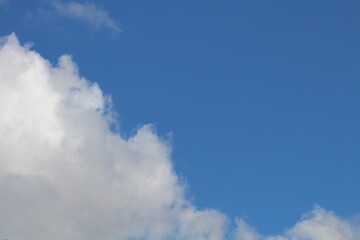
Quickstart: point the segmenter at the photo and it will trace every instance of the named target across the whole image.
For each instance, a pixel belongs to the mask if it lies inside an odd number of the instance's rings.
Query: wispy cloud
[[[84,3],[84,4],[76,2],[68,2],[54,1],[54,5],[56,13],[62,16],[74,19],[77,19],[86,22],[95,28],[107,28],[115,32],[120,32],[122,31],[118,22],[110,17],[109,12],[105,10],[98,7],[92,3]]]
[[[3,5],[4,5],[9,1],[7,0],[0,0],[0,6]]]

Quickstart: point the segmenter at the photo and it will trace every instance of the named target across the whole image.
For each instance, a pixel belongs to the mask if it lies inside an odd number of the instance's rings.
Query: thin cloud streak
[[[109,13],[105,10],[99,8],[92,3],[86,3],[82,4],[77,2],[70,2],[64,3],[60,1],[54,1],[54,6],[56,13],[60,15],[68,18],[77,19],[85,22],[97,29],[102,28],[106,28],[118,33],[122,31],[118,22],[110,17]]]
[[[9,1],[7,0],[0,0],[0,6],[3,5],[4,5]]]

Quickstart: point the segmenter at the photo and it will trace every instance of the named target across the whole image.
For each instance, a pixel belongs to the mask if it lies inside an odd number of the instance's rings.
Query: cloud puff
[[[77,2],[70,2],[64,3],[60,1],[54,1],[55,12],[65,17],[81,20],[86,22],[97,29],[100,28],[107,28],[115,32],[121,32],[121,27],[120,29],[119,23],[110,17],[108,12],[104,10],[99,8],[95,5],[91,3],[86,3],[82,4]]]
[[[250,226],[242,219],[237,221],[237,229],[235,233],[236,239],[241,240],[326,240],[357,240],[360,236],[360,229],[358,225],[342,219],[336,216],[333,212],[327,211],[318,206],[310,213],[305,215],[304,215],[300,221],[282,235],[272,236],[263,236],[256,232],[254,228]]]
[[[109,100],[103,94],[98,85],[80,77],[76,66],[68,55],[60,57],[58,65],[53,66],[37,53],[20,45],[14,34],[1,40],[0,59],[0,191],[0,235],[12,240],[56,240],[73,239],[82,240],[103,239],[211,239],[215,240],[223,238],[226,219],[224,215],[214,210],[198,211],[184,196],[184,188],[174,172],[170,159],[170,149],[167,143],[157,136],[149,125],[144,126],[138,130],[135,136],[125,139],[110,130]]]
[[[333,213],[316,207],[311,214],[306,215],[293,227],[282,235],[274,236],[263,236],[241,219],[237,221],[237,227],[233,233],[227,226],[228,218],[223,214],[213,209],[199,210],[185,197],[185,188],[173,170],[170,155],[171,150],[167,142],[158,137],[149,125],[142,126],[133,137],[126,139],[110,130],[114,120],[109,98],[104,96],[97,83],[92,83],[80,76],[77,68],[69,56],[61,56],[57,65],[53,66],[36,52],[20,45],[16,36],[13,34],[0,40],[0,233],[2,237],[14,240],[74,240],[119,240],[132,239],[155,240],[167,239],[182,240],[219,240],[226,239],[249,240],[356,240],[360,237],[359,225],[339,218]]]

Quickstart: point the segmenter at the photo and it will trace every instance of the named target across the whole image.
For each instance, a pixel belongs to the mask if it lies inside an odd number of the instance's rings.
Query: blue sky
[[[21,43],[32,42],[34,50],[55,64],[60,54],[70,54],[79,67],[81,75],[99,84],[104,93],[111,95],[120,120],[120,128],[123,136],[131,136],[138,127],[153,122],[158,133],[166,138],[171,132],[172,156],[176,172],[187,181],[189,195],[199,209],[211,208],[221,211],[231,218],[244,217],[264,234],[277,234],[290,227],[316,204],[346,218],[360,212],[359,170],[360,118],[359,110],[360,96],[360,46],[360,1],[292,1],[278,0],[274,1],[156,0],[121,0],[91,1],[92,5],[106,13],[103,22],[92,22],[84,17],[62,14],[51,1],[9,1],[3,1],[0,11],[0,33],[3,37],[15,31]],[[83,5],[91,2],[78,1]]]

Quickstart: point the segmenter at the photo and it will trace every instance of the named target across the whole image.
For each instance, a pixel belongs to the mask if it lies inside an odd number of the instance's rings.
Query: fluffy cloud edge
[[[226,215],[212,209],[197,210],[184,194],[184,186],[174,171],[170,155],[170,146],[157,136],[150,125],[141,126],[133,137],[125,139],[110,129],[108,102],[97,84],[90,82],[79,75],[78,69],[69,56],[60,56],[58,65],[54,66],[36,52],[20,45],[16,36],[13,34],[1,39],[0,58],[0,99],[4,104],[0,108],[0,125],[2,130],[0,140],[0,192],[7,196],[0,206],[4,216],[0,219],[0,232],[7,233],[10,239],[48,239],[54,231],[58,232],[59,238],[82,239],[113,239],[117,238],[154,239],[221,239],[225,232]],[[24,222],[15,221],[16,216],[26,219],[24,215],[36,215],[38,219],[30,222],[26,227]],[[34,203],[34,199],[45,204],[44,209],[38,206],[29,208]],[[33,231],[38,228],[37,236],[24,235],[26,231]],[[33,189],[38,197],[33,196],[25,189]],[[49,217],[54,219],[44,222]],[[12,220],[5,223],[5,218]]]
[[[333,212],[324,209],[317,204],[310,213],[304,214],[298,222],[294,226],[287,230],[282,235],[268,236],[261,235],[254,227],[250,225],[243,219],[237,219],[236,222],[237,227],[234,233],[234,237],[238,240],[325,240],[357,240],[360,236],[360,225],[352,219],[344,219],[338,216]]]
[[[356,240],[360,237],[359,225],[350,220],[343,219],[332,212],[316,206],[312,212],[303,216],[295,225],[281,235],[265,236],[259,233],[242,219],[236,220],[236,228],[233,232],[229,227],[229,219],[221,212],[211,209],[199,210],[184,196],[184,188],[173,169],[170,154],[171,148],[159,138],[149,125],[141,127],[133,137],[125,139],[110,130],[110,121],[107,112],[108,101],[96,83],[92,83],[79,75],[78,68],[68,55],[60,57],[58,65],[53,66],[36,52],[20,45],[16,36],[13,34],[0,40],[0,80],[0,99],[8,104],[0,105],[0,149],[0,190],[3,194],[0,210],[3,214],[0,218],[0,232],[13,240],[27,239],[31,240],[54,239],[117,239],[140,239],[217,240],[226,239],[249,240]],[[32,220],[32,214],[39,217]]]

